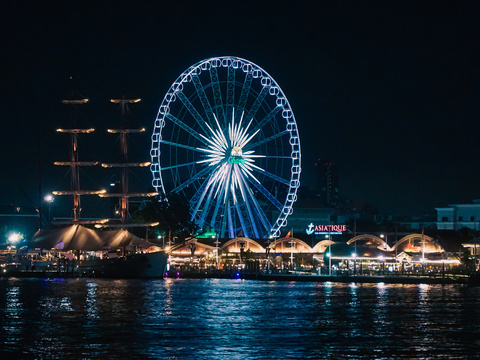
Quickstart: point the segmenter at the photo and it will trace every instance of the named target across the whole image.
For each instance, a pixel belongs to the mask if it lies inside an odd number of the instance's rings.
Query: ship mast
[[[83,105],[88,103],[88,99],[83,98],[81,99],[68,99],[62,100],[62,103],[70,106],[72,124],[72,128],[61,128],[57,129],[57,132],[70,134],[71,141],[70,160],[64,162],[58,161],[53,164],[60,166],[69,166],[71,169],[71,190],[65,191],[53,191],[52,195],[69,195],[73,196],[73,219],[66,222],[64,221],[54,221],[55,224],[74,223],[81,224],[91,223],[91,221],[81,221],[81,201],[80,199],[82,195],[98,195],[106,191],[104,190],[93,191],[87,190],[81,190],[79,175],[80,166],[94,166],[98,164],[98,162],[79,161],[78,142],[78,138],[80,134],[89,134],[95,131],[93,128],[77,128],[74,113],[74,107],[78,105]]]
[[[121,169],[120,184],[120,192],[108,194],[106,192],[98,195],[102,197],[119,197],[119,203],[121,223],[119,224],[108,223],[103,225],[110,227],[122,227],[133,226],[137,227],[142,226],[154,226],[158,225],[158,222],[148,223],[128,223],[127,219],[129,207],[129,197],[153,197],[159,194],[155,192],[139,193],[129,192],[128,187],[128,169],[134,167],[148,167],[151,162],[128,162],[127,134],[141,133],[145,131],[145,128],[137,129],[130,129],[126,128],[126,122],[127,104],[139,103],[142,99],[111,99],[110,102],[121,105],[122,120],[120,129],[108,129],[107,132],[114,134],[119,134],[121,142],[121,158],[119,163],[102,163],[102,167],[109,168],[117,167]]]

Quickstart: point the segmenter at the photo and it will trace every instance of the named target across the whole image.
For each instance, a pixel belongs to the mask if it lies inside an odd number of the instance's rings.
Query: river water
[[[405,285],[278,282],[220,279],[119,280],[82,279],[0,279],[0,351],[2,360],[13,359],[400,359],[467,359],[480,358],[480,288],[452,285]]]

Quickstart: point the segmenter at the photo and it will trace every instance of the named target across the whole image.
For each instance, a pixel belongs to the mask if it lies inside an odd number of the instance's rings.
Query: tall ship
[[[134,234],[131,230],[141,228],[147,229],[156,226],[159,222],[137,222],[129,214],[130,198],[141,199],[156,197],[157,192],[133,192],[129,190],[128,177],[130,169],[149,166],[150,162],[132,162],[128,161],[127,135],[143,133],[145,129],[131,129],[126,126],[127,105],[137,103],[141,99],[110,99],[112,103],[117,104],[121,107],[122,121],[118,128],[106,130],[108,134],[116,135],[120,138],[121,156],[119,162],[79,161],[78,137],[94,133],[94,128],[80,128],[76,126],[75,117],[72,110],[72,127],[57,129],[57,132],[69,135],[71,144],[69,161],[55,162],[55,165],[69,167],[71,178],[71,190],[53,190],[53,196],[71,196],[73,200],[73,214],[71,218],[55,219],[51,222],[52,228],[39,230],[34,236],[33,243],[36,248],[53,249],[57,258],[57,268],[68,274],[75,276],[84,276],[110,278],[164,278],[168,256],[164,250],[155,244]],[[115,168],[120,174],[116,191],[108,192],[104,189],[94,190],[83,190],[80,185],[80,168],[88,166],[101,167],[105,169]],[[115,209],[116,217],[98,218],[83,218],[81,200],[85,196],[111,198],[113,203],[117,202]],[[72,108],[89,103],[87,99],[69,99],[61,101]],[[34,261],[31,266],[32,271],[41,267],[41,261]]]

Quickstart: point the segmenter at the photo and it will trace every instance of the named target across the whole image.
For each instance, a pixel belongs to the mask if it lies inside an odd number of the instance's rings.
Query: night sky
[[[0,139],[1,167],[0,204],[29,204],[40,199],[38,162],[42,164],[42,193],[69,186],[66,171],[52,166],[54,160],[67,160],[68,139],[54,131],[58,126],[70,126],[67,110],[59,101],[68,94],[71,75],[75,91],[91,100],[82,111],[79,126],[97,128],[91,142],[102,142],[101,147],[82,139],[80,146],[82,160],[104,159],[119,149],[117,143],[106,144],[104,130],[119,123],[119,109],[107,101],[114,97],[140,97],[143,101],[132,108],[132,125],[145,126],[148,132],[132,147],[133,157],[149,161],[150,136],[160,103],[174,80],[191,65],[208,57],[230,55],[248,59],[266,70],[279,84],[290,102],[298,124],[302,149],[302,185],[313,186],[313,166],[317,158],[328,159],[338,166],[340,174],[340,193],[344,197],[378,206],[381,212],[414,215],[453,203],[468,203],[480,193],[480,3],[471,1],[130,1],[4,1],[0,14],[1,64],[1,135]],[[145,171],[138,181],[148,188],[151,182],[151,172]]]

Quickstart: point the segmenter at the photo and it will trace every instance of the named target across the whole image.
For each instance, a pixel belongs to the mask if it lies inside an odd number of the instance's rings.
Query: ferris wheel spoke
[[[232,67],[228,67],[227,80],[227,90],[226,105],[226,109],[227,113],[232,112],[234,107],[235,87],[235,69]],[[227,127],[227,117],[225,117],[225,127]]]
[[[233,175],[231,171],[232,166],[230,163],[229,168],[230,170],[228,175],[224,182],[224,186],[222,186],[222,191],[220,195],[217,199],[217,207],[219,208],[221,204],[223,198],[223,203],[225,206],[225,210],[227,210],[227,206],[230,202],[230,197],[232,196],[231,191],[235,191],[230,189],[232,189],[232,177]],[[218,209],[216,209],[215,213],[217,213]],[[223,215],[225,218],[225,213]]]
[[[241,111],[237,112],[237,116],[238,118],[238,113],[242,113],[245,109],[248,97],[253,79],[253,76],[251,72],[248,72],[246,75],[241,92],[237,107]]]
[[[191,135],[195,138],[200,141],[203,141],[201,137],[199,136],[198,131],[194,131],[194,130],[179,119],[170,113],[166,113],[166,118],[173,122],[176,125]]]
[[[259,94],[256,99],[252,107],[248,113],[248,118],[254,118],[260,106],[268,93],[270,87],[268,86],[264,86]]]
[[[283,136],[289,134],[289,131],[285,130],[281,132],[280,132],[269,137],[261,140],[257,142],[249,144],[246,148],[246,150],[252,149],[260,145],[268,142]]]
[[[161,167],[160,170],[163,171],[174,169],[180,168],[186,166],[192,165],[196,165],[197,164],[196,160],[195,162],[191,162],[187,163],[179,164],[174,165],[165,167]]]
[[[244,233],[244,237],[250,237],[255,236],[253,225],[251,221],[252,219],[249,214],[247,206],[247,204],[243,202],[237,202],[235,208],[241,225],[241,229],[242,229]]]
[[[262,209],[250,188],[249,190],[252,201],[253,204],[258,217],[265,230],[270,230],[271,226],[271,225]]]
[[[227,180],[225,188],[224,186],[225,199],[223,205],[223,212],[221,220],[221,237],[225,236],[225,231],[228,231],[230,237],[234,236],[233,235],[234,223],[233,224],[232,212],[230,207],[231,201],[230,186],[231,188],[232,177],[233,173],[229,175]]]
[[[277,181],[285,185],[290,186],[290,181],[283,178],[265,170],[260,170],[256,168],[253,168],[257,171],[271,178],[272,179]]]
[[[212,66],[211,70],[210,75],[211,80],[215,106],[215,110],[220,121],[220,122],[224,123],[226,120],[226,118],[223,106],[222,97],[219,80],[217,68]]]
[[[200,216],[202,219],[202,227],[207,221],[207,217],[209,216],[211,205],[212,207],[212,198],[215,191],[215,190],[214,186],[210,186],[208,193],[208,195],[202,209],[202,214],[201,212]]]
[[[245,219],[243,210],[241,209],[239,201],[235,203],[235,208],[242,228],[244,232],[244,236],[247,237],[249,237],[250,236],[249,231],[249,227],[248,227]]]
[[[192,74],[192,81],[194,85],[203,107],[206,115],[208,118],[210,124],[214,124],[213,113],[212,108],[207,96],[206,95],[205,91],[200,79],[197,74]]]
[[[195,107],[188,99],[182,91],[180,91],[176,92],[176,94],[179,99],[195,120],[197,124],[198,124],[205,134],[208,133],[208,129],[205,126],[205,121],[201,116]]]
[[[239,185],[242,195],[247,211],[249,217],[250,223],[253,229],[255,235],[258,239],[259,235],[258,230],[256,225],[254,216],[249,199],[248,188],[241,172],[238,165],[235,165],[234,167],[236,175],[237,175]]]
[[[270,159],[279,159],[290,160],[293,158],[290,156],[270,155],[266,156]]]
[[[283,205],[265,188],[262,184],[255,181],[249,178],[249,182],[260,192],[264,195],[265,198],[279,210],[281,211],[283,207]]]
[[[200,205],[204,202],[203,201],[208,192],[208,195],[204,204],[202,213],[201,217],[205,219],[209,214],[212,201],[215,202],[215,198],[217,199],[217,203],[221,199],[225,187],[224,185],[226,181],[225,177],[221,174],[225,173],[230,165],[224,165],[218,165],[215,169],[210,176],[207,184],[200,198],[194,211],[196,213],[198,213]],[[211,219],[214,224],[216,216]],[[220,196],[217,195],[220,190],[221,192]]]
[[[194,206],[194,210],[192,213],[192,218],[197,217],[200,221],[199,225],[202,229],[204,224],[205,223],[208,212],[204,206],[204,211],[200,212],[199,211],[200,206],[203,204],[206,194],[212,192],[211,181],[209,178],[207,186],[204,188],[199,198],[196,203],[197,204],[191,204],[196,206]]]
[[[203,200],[204,195],[206,192],[206,190],[210,179],[211,178],[207,177],[200,186],[190,200],[190,206],[191,214],[193,214],[192,218],[197,215],[198,209],[199,203],[200,205]]]
[[[201,153],[203,153],[205,152],[197,148],[186,145],[181,144],[169,141],[164,140],[160,140],[161,143],[164,144],[176,147],[178,147],[190,150]]]
[[[228,189],[228,184],[225,186],[223,186],[219,189],[221,189],[220,194],[216,197],[216,201],[214,210],[211,222],[211,226],[214,226],[215,222],[215,221],[217,218],[218,212],[223,202],[222,200],[226,191],[227,187]]]
[[[230,207],[230,203],[227,203],[226,206],[226,210],[225,210],[227,217],[227,223],[229,235],[230,238],[232,238],[236,236],[236,234],[234,234],[235,225],[233,221],[233,217],[232,210]]]
[[[195,177],[190,177],[189,179],[177,186],[173,189],[169,191],[167,195],[169,195],[177,193],[184,189],[186,187],[193,183],[198,179],[207,174],[210,172],[210,169],[207,167],[197,173]]]
[[[250,198],[250,201],[253,205],[255,213],[256,211],[257,216],[264,228],[264,229],[268,231],[271,227],[270,223],[266,217],[265,213],[264,213],[259,204],[258,201],[252,191],[251,187],[247,186],[245,179],[242,179],[245,185],[246,191],[247,191]]]
[[[268,123],[280,112],[282,108],[280,106],[276,106],[273,110],[262,119],[252,130],[254,132],[262,128]]]

